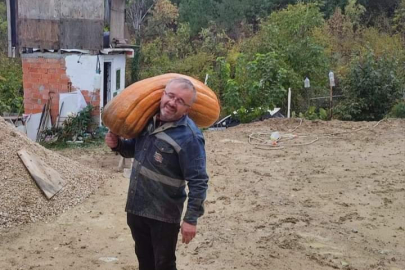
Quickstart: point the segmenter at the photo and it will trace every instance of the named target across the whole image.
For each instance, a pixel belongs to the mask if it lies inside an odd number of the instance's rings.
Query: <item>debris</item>
[[[62,156],[39,145],[17,131],[15,127],[6,122],[0,116],[0,186],[1,190],[0,197],[0,230],[42,220],[47,220],[52,217],[62,213],[81,202],[98,188],[105,180],[107,176],[100,171],[87,168],[78,162]],[[25,149],[30,153],[35,153],[38,159],[44,162],[58,172],[67,185],[54,196],[52,200],[48,200],[42,193],[20,159],[17,153],[20,149]]]
[[[118,258],[114,257],[100,257],[99,260],[109,263],[110,262],[118,261]]]

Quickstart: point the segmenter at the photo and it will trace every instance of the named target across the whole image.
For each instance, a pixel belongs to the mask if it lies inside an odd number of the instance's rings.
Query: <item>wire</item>
[[[351,131],[336,132],[334,133],[317,135],[305,134],[300,134],[282,133],[277,131],[269,132],[260,132],[252,133],[248,136],[248,140],[249,144],[254,145],[256,149],[271,150],[275,150],[282,149],[286,147],[302,146],[306,146],[314,143],[318,141],[322,137],[326,137],[335,136],[341,134],[348,134],[360,131],[366,129],[376,128],[379,124],[387,119],[386,118],[379,121],[372,126],[359,128],[355,130]],[[309,142],[301,143],[285,143],[288,141],[295,140],[299,138],[305,139]],[[301,125],[303,121],[300,117],[300,124],[288,132],[292,132],[298,129]],[[278,139],[271,139],[271,135],[275,132],[279,133]]]

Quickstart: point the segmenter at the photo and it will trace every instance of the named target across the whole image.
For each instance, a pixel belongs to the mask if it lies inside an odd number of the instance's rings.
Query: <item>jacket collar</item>
[[[165,130],[179,126],[186,126],[188,117],[189,116],[185,115],[183,117],[176,121],[172,122],[166,122],[162,125],[156,128],[155,129],[151,134],[154,134],[165,131]],[[156,114],[153,118],[153,123],[154,127],[156,127],[157,117],[158,119],[158,114]]]

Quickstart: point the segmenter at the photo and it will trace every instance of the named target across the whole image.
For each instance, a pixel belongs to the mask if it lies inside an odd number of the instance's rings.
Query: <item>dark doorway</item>
[[[111,62],[105,62],[104,64],[104,68],[103,87],[103,108],[111,99]]]

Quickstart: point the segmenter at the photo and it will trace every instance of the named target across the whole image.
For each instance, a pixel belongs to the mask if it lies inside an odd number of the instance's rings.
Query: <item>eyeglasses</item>
[[[191,107],[191,105],[185,103],[183,99],[176,97],[175,94],[166,92],[165,90],[164,93],[170,100],[174,100],[175,104],[188,107]]]

